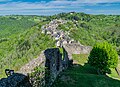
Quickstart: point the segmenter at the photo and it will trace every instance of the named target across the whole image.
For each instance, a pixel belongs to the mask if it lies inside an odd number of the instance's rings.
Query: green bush
[[[116,68],[118,63],[118,55],[115,49],[114,50],[111,44],[110,46],[110,44],[106,42],[101,42],[103,43],[98,43],[95,45],[90,53],[89,58],[88,56],[89,60],[88,63],[92,66],[93,66],[98,70],[100,74],[104,74],[109,72],[110,74],[110,68]]]

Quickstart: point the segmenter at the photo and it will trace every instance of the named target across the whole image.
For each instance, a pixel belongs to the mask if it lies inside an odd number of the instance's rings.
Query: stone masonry
[[[35,87],[41,87],[43,86],[50,87],[56,78],[62,70],[67,68],[69,63],[68,63],[69,61],[67,53],[65,49],[63,49],[63,58],[62,55],[59,50],[59,48],[49,48],[51,49],[47,49],[41,53],[41,54],[38,58],[34,59],[24,66],[16,73],[12,75],[7,78],[2,78],[0,81],[0,87],[32,87],[30,86]],[[39,67],[41,66],[44,67],[44,73],[42,72],[35,72],[34,68]],[[30,76],[31,73],[35,73],[34,72],[36,73],[32,76]],[[41,73],[41,77],[40,75]]]

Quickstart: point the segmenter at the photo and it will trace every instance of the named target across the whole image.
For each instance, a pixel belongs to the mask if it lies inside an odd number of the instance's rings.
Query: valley
[[[96,43],[106,41],[111,44],[115,48],[120,56],[120,16],[118,15],[94,15],[82,13],[74,13],[70,12],[68,13],[61,13],[56,15],[50,16],[19,16],[15,15],[11,16],[0,16],[0,78],[5,78],[6,76],[4,70],[10,68],[8,69],[12,69],[16,72],[21,73],[26,73],[31,72],[34,68],[38,66],[39,64],[40,59],[39,59],[41,52],[42,52],[47,49],[52,48],[59,48],[59,49],[62,55],[62,49],[60,48],[64,47],[68,54],[69,59],[73,59],[73,66],[72,66],[60,73],[56,80],[53,84],[53,87],[63,87],[67,86],[72,87],[74,86],[79,87],[111,87],[119,87],[120,83],[120,78],[118,74],[115,69],[111,69],[111,74],[105,75],[98,75],[98,74],[95,69],[88,64],[87,64],[89,54],[92,48]],[[120,61],[118,65],[118,71],[119,69]],[[30,67],[32,68],[27,68]]]

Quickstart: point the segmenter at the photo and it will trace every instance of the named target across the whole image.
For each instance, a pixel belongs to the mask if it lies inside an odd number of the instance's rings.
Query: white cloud
[[[15,10],[28,9],[45,9],[58,8],[64,8],[64,6],[59,6],[52,4],[44,3],[44,4],[40,2],[36,3],[20,2],[10,2],[12,3],[0,4],[0,10]]]
[[[10,1],[12,0],[0,0],[0,2],[5,2]]]
[[[81,3],[111,3],[116,2],[120,2],[120,0],[78,0],[76,1],[81,1]]]
[[[120,0],[75,0],[71,1],[67,0],[61,0],[63,1],[59,0],[55,0],[57,1],[51,1],[52,3],[56,3],[67,4],[71,3],[74,4],[87,3],[109,3],[120,2]]]
[[[27,9],[45,9],[60,8],[58,9],[69,7],[81,7],[87,5],[96,5],[98,3],[109,3],[116,2],[120,2],[120,0],[79,0],[73,1],[61,0],[63,1],[58,0],[57,1],[43,2],[45,1],[33,3],[27,2],[11,2],[4,4],[0,4],[0,10],[12,10]],[[0,0],[1,1],[11,1],[9,0]]]
[[[80,11],[87,12],[93,11],[89,8],[84,8],[84,6],[95,6],[99,4],[97,3],[109,3],[106,5],[111,5],[110,3],[116,2],[120,2],[120,0],[75,0],[77,1],[73,0],[75,1],[61,0],[63,1],[59,0],[54,1],[46,2],[44,1],[32,3],[28,2],[9,2],[4,4],[0,4],[0,14],[4,13],[4,15],[6,11],[7,15],[9,12],[9,14],[13,13],[11,14],[18,13],[25,13],[32,14],[30,13],[37,14],[35,13],[39,14],[38,13],[44,14],[44,13],[46,14],[49,13],[47,14],[51,13],[51,14],[63,12],[74,11],[78,11],[76,12]],[[0,2],[3,1],[11,1],[9,0],[0,0]],[[94,10],[93,12],[95,12]],[[97,10],[96,12],[98,12]],[[100,10],[99,12],[101,12]]]

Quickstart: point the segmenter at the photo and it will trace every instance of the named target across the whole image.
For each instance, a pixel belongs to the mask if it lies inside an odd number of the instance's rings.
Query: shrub
[[[113,48],[111,44],[110,46],[110,44],[106,42],[101,42],[103,43],[98,43],[95,45],[90,53],[89,58],[88,56],[89,60],[88,63],[92,66],[93,66],[98,70],[100,74],[104,74],[109,72],[110,70],[110,68],[116,68],[118,63],[118,55],[116,50],[114,49]]]

